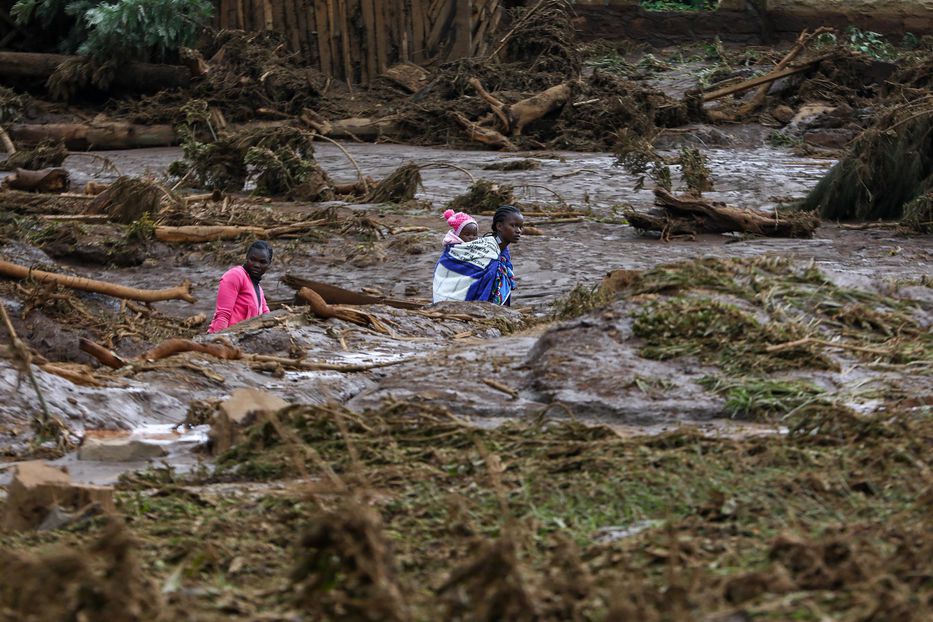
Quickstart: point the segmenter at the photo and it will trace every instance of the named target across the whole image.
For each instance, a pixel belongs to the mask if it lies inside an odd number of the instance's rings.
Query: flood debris
[[[19,531],[41,528],[53,513],[88,514],[91,505],[97,513],[104,512],[112,514],[116,512],[113,496],[113,488],[105,486],[97,486],[73,482],[65,470],[40,461],[18,463],[13,469],[13,477],[7,491],[7,497],[4,509],[4,529]]]
[[[802,209],[819,211],[821,217],[830,220],[899,220],[905,217],[905,205],[931,191],[933,183],[933,99],[928,95],[888,110],[878,118],[874,125],[859,136],[851,146],[849,153],[833,167],[801,204]]]
[[[4,190],[8,189],[28,192],[51,193],[59,193],[66,192],[70,186],[70,177],[68,171],[63,168],[47,168],[39,170],[30,170],[22,168],[18,168],[10,175],[3,179],[2,186]]]
[[[44,140],[31,149],[18,150],[7,157],[0,165],[0,170],[13,171],[17,169],[36,170],[61,167],[70,153],[63,143],[50,140]]]
[[[78,450],[78,459],[87,461],[110,462],[128,462],[145,461],[166,456],[168,452],[164,446],[129,437],[129,433],[121,434],[98,434],[86,433]]]
[[[146,302],[154,302],[168,300],[182,300],[192,304],[196,301],[190,292],[191,284],[187,281],[176,287],[157,290],[149,290],[123,286],[102,281],[32,269],[26,266],[0,260],[0,275],[14,279],[27,279],[42,283],[48,283],[68,288],[98,293],[118,298]]]
[[[287,402],[278,397],[257,389],[243,389],[234,390],[230,397],[220,403],[210,421],[211,427],[209,438],[212,453],[220,455],[242,441],[245,430],[250,426],[260,417],[267,413],[274,413],[288,406]]]
[[[679,197],[660,187],[655,189],[655,203],[663,210],[658,213],[643,213],[629,207],[624,211],[627,220],[636,229],[659,233],[662,239],[669,240],[674,236],[686,235],[692,237],[701,233],[724,233],[735,232],[774,237],[811,237],[820,222],[818,217],[807,211],[796,211],[768,213],[762,211],[730,207],[720,202],[713,202],[689,196]]]
[[[162,602],[159,592],[139,561],[138,544],[125,526],[113,519],[93,543],[72,548],[62,548],[36,555],[0,551],[0,560],[9,573],[0,594],[0,605],[16,619],[28,619],[43,622],[70,619],[105,619],[117,622],[134,622],[159,619]]]
[[[118,178],[99,193],[89,203],[83,213],[106,215],[110,221],[127,225],[145,219],[153,223],[158,219],[164,210],[178,209],[182,200],[169,190],[153,180],[123,176]]]

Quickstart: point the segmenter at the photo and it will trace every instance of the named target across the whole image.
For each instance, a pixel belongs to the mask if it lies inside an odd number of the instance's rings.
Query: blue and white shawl
[[[435,268],[433,283],[433,302],[450,300],[457,301],[487,301],[499,304],[507,304],[512,291],[515,287],[513,272],[508,248],[500,251],[499,244],[494,236],[486,236],[467,243],[446,246]]]

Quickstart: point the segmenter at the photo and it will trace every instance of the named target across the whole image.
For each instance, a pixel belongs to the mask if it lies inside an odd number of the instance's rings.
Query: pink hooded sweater
[[[215,313],[208,332],[215,333],[237,323],[269,311],[262,288],[259,287],[260,299],[257,300],[255,289],[248,274],[243,266],[236,266],[227,271],[221,279],[218,291]]]

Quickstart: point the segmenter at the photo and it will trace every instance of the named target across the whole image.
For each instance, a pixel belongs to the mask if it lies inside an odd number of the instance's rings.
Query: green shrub
[[[65,53],[78,53],[102,60],[168,61],[175,58],[179,48],[192,45],[204,25],[212,17],[213,7],[209,0],[115,0],[108,2],[89,0],[18,0],[10,12],[21,25],[36,22],[44,28],[64,26],[68,29],[58,47]]]

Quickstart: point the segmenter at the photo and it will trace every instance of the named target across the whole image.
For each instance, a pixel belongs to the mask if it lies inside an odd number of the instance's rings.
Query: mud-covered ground
[[[154,362],[136,358],[164,339],[181,336],[204,342],[219,275],[241,260],[247,240],[177,246],[130,234],[133,225],[41,223],[27,210],[4,219],[3,259],[136,287],[163,288],[191,280],[198,301],[126,305],[109,298],[3,280],[0,292],[18,334],[34,353],[33,374],[55,425],[36,429],[42,413],[35,389],[11,358],[0,359],[0,446],[6,457],[0,477],[8,481],[14,463],[37,455],[67,466],[76,481],[117,482],[118,522],[89,511],[64,516],[57,530],[0,535],[2,567],[17,569],[0,600],[0,619],[217,620],[584,620],[926,619],[931,608],[930,429],[933,302],[930,239],[886,227],[853,228],[824,222],[811,239],[710,236],[661,242],[624,225],[620,205],[648,208],[653,198],[607,154],[562,152],[499,153],[344,143],[362,171],[379,179],[406,161],[457,165],[425,168],[416,201],[400,205],[338,205],[333,220],[359,224],[366,215],[376,227],[323,226],[297,239],[273,241],[275,260],[263,283],[275,310],[222,334],[244,356],[230,362],[191,352]],[[533,228],[512,251],[518,284],[512,308],[446,303],[409,311],[384,305],[365,307],[365,325],[311,316],[279,278],[287,274],[398,298],[427,300],[444,230],[443,204],[467,190],[471,176],[513,185],[520,201],[578,215],[568,222],[529,216]],[[763,127],[703,128],[677,132],[662,147],[703,141],[715,186],[706,198],[780,212],[812,188],[833,163],[763,146]],[[251,424],[230,450],[213,456],[203,446],[218,403],[243,387],[260,388],[293,405]],[[121,430],[133,439],[166,447],[159,459],[114,462],[79,460],[73,446],[90,430]],[[206,198],[189,209],[226,210],[231,222],[301,221],[324,206],[233,197],[225,203]],[[102,153],[125,175],[163,176],[178,149]],[[354,182],[357,169],[334,145],[319,145],[316,160],[337,182]],[[85,336],[130,360],[121,370],[104,368],[77,347]],[[115,179],[95,161],[76,157],[65,161],[75,184]],[[532,170],[486,171],[487,164],[523,159],[538,162]],[[396,227],[427,227],[427,231],[391,233]]]

